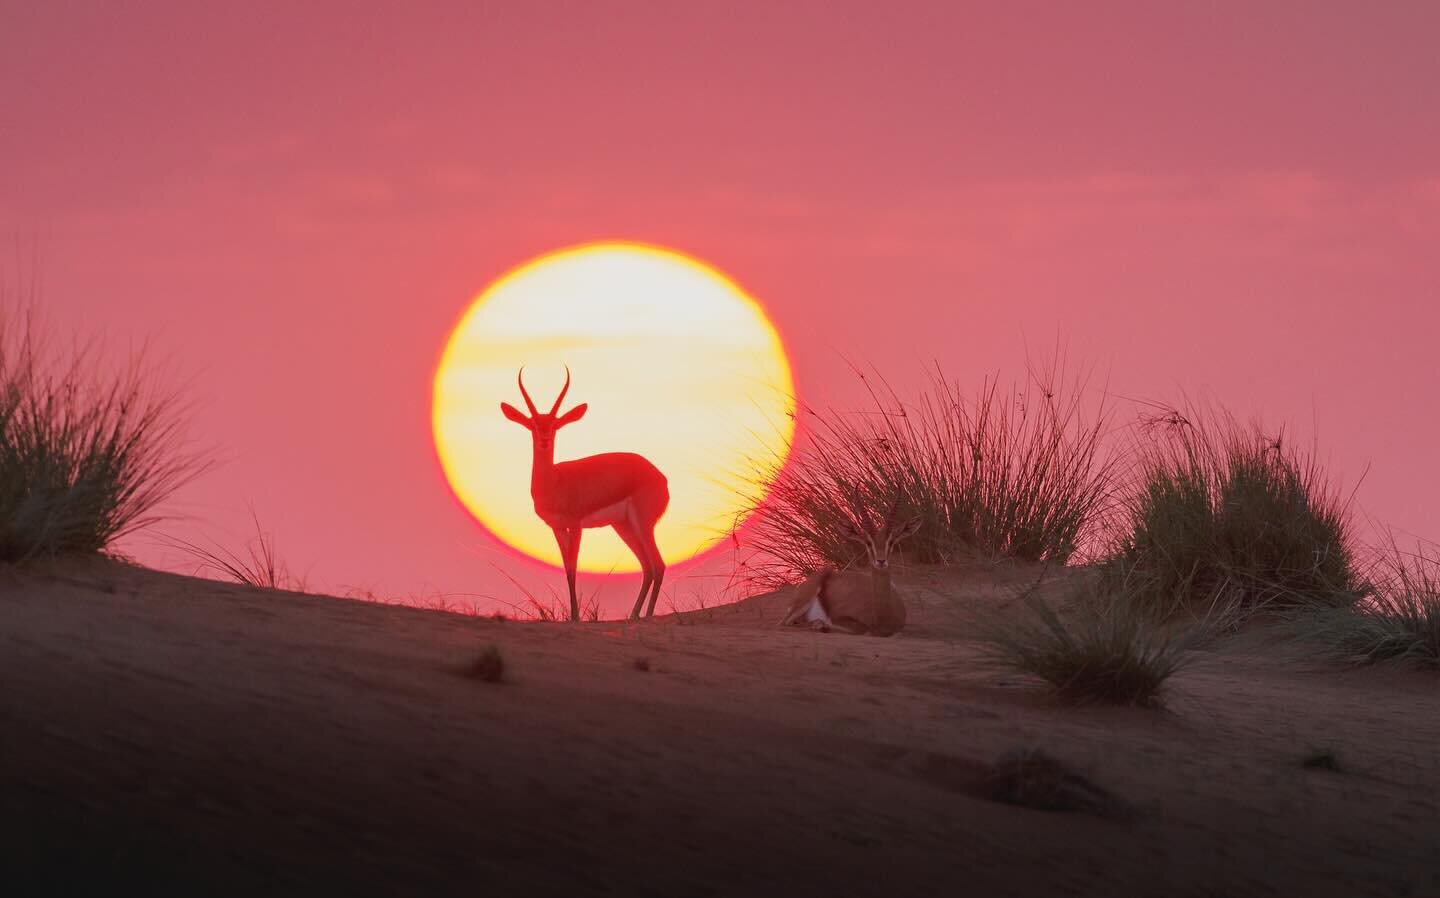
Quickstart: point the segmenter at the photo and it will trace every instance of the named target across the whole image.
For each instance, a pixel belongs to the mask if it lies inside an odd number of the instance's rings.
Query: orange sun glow
[[[524,408],[515,380],[519,367],[526,366],[525,383],[536,405],[545,412],[560,391],[567,364],[574,378],[561,412],[588,402],[585,418],[558,431],[555,453],[556,462],[608,451],[639,452],[660,468],[669,480],[671,502],[655,533],[667,564],[692,558],[728,532],[741,508],[752,459],[782,460],[793,434],[794,391],[789,363],[779,336],[758,302],[713,267],[678,252],[640,244],[602,243],[548,253],[505,274],[478,296],[450,335],[434,377],[432,433],[444,473],[457,498],[484,527],[510,547],[557,566],[561,557],[550,529],[536,516],[530,493],[531,435],[500,414],[501,401]],[[585,530],[579,558],[581,571],[638,571],[635,557],[609,528]]]

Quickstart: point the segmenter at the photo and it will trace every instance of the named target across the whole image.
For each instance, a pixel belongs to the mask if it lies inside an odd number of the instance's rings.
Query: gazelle
[[[866,550],[870,567],[869,572],[852,569],[839,571],[832,567],[825,568],[810,577],[797,588],[791,607],[781,621],[781,626],[804,625],[823,631],[834,629],[849,633],[890,636],[904,627],[907,617],[904,601],[891,587],[889,557],[896,544],[916,532],[922,522],[920,517],[911,518],[898,527],[893,526],[894,508],[883,524],[873,530],[867,523],[858,528],[847,523],[842,525],[844,536],[862,544]]]
[[[668,480],[650,461],[634,453],[605,453],[559,463],[554,462],[555,433],[559,428],[583,418],[589,404],[583,403],[556,417],[570,384],[570,370],[566,367],[566,382],[549,413],[539,414],[523,383],[523,366],[517,379],[529,416],[503,401],[500,410],[509,419],[531,430],[533,449],[531,492],[537,515],[551,527],[561,553],[567,577],[572,622],[579,618],[576,584],[576,569],[582,529],[611,526],[636,556],[643,573],[641,588],[630,617],[636,619],[649,591],[648,615],[652,617],[666,566],[655,541],[655,526],[669,504]]]

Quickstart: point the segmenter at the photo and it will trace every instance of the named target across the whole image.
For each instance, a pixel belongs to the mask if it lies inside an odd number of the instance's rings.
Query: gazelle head
[[[847,521],[842,523],[841,530],[845,537],[860,543],[866,548],[871,568],[882,571],[888,570],[890,554],[899,542],[912,535],[920,528],[922,521],[921,516],[915,516],[897,524],[895,513],[896,509],[893,505],[880,527],[871,527],[867,518],[861,518],[863,523],[859,527]]]
[[[501,402],[501,411],[509,419],[531,430],[536,451],[548,454],[553,452],[555,433],[558,429],[583,417],[589,405],[583,402],[564,414],[556,416],[570,385],[570,372],[566,365],[566,381],[548,414],[538,412],[523,384],[523,366],[517,379],[521,394],[530,412],[529,417],[508,403]]]

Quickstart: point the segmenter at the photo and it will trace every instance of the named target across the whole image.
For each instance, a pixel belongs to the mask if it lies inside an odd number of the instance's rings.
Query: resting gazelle
[[[795,597],[780,626],[803,625],[822,631],[837,630],[845,633],[890,636],[902,629],[908,619],[904,601],[891,585],[889,557],[896,544],[915,533],[921,525],[921,518],[915,517],[895,526],[893,507],[883,524],[873,529],[866,523],[859,528],[847,523],[843,525],[843,535],[865,546],[871,570],[825,568],[810,577],[796,589]]]

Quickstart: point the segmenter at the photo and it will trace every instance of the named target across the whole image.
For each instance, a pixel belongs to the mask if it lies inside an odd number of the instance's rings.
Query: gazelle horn
[[[553,415],[557,413],[570,385],[570,372],[567,364],[566,367],[566,380],[564,385],[551,410],[550,414]]]
[[[538,412],[530,396],[523,383],[523,365],[520,369],[517,379],[520,391],[532,417],[537,416]]]

